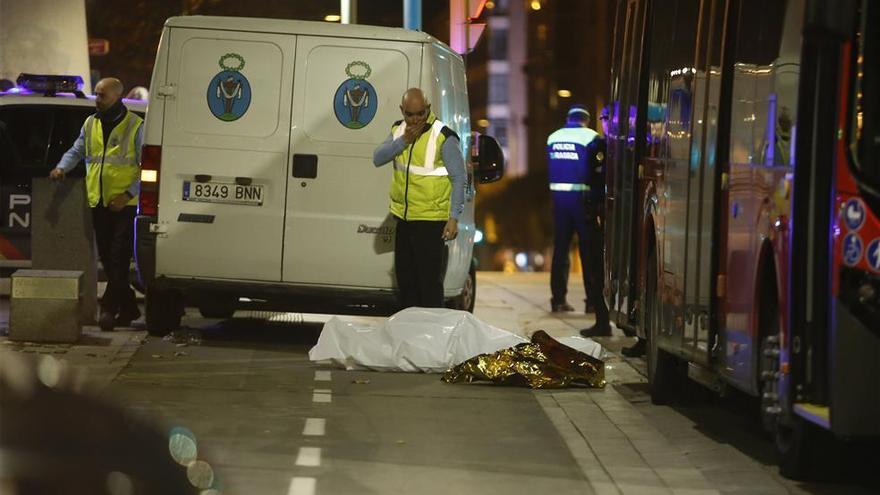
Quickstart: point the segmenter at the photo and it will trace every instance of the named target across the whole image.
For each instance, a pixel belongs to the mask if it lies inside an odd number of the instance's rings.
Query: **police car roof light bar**
[[[46,96],[53,96],[58,93],[72,93],[78,98],[87,98],[82,90],[84,85],[82,77],[70,75],[51,75],[33,74],[21,73],[15,83],[20,87],[32,92],[38,93],[42,93]]]

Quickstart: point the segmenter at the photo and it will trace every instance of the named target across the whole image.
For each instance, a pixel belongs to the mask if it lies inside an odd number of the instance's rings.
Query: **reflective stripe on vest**
[[[451,187],[446,168],[443,162],[441,150],[446,138],[442,131],[445,125],[431,114],[428,119],[431,126],[430,130],[422,134],[415,143],[407,146],[394,160],[394,169],[390,194],[391,200],[390,211],[394,215],[405,220],[445,220],[449,218]],[[395,140],[403,135],[407,125],[403,122],[392,129],[392,135]]]
[[[431,127],[424,158],[425,166],[419,166],[409,163],[409,170],[411,174],[426,176],[448,176],[448,172],[445,166],[436,167],[436,162],[438,147],[438,139],[444,126],[445,126],[441,121],[435,120]],[[406,172],[407,167],[407,163],[398,159],[403,155],[394,158],[394,164],[395,170]],[[404,134],[406,124],[402,123],[393,134],[393,138],[396,139]]]
[[[553,191],[578,191],[578,192],[591,190],[590,186],[585,184],[569,183],[550,183],[550,190]]]
[[[136,139],[137,131],[143,120],[131,112],[127,112],[123,120],[116,125],[108,137],[108,142],[105,149],[102,122],[93,115],[87,118],[83,126],[85,146],[85,160],[87,171],[86,181],[89,205],[96,208],[100,200],[106,207],[112,198],[127,191],[138,178],[140,173],[136,153]],[[128,201],[127,206],[137,206],[137,195]]]

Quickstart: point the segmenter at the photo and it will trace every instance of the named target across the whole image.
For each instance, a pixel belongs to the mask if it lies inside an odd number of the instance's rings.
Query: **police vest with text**
[[[598,135],[594,130],[585,127],[574,126],[560,128],[548,137],[547,143],[550,190],[556,192],[587,192],[591,190],[592,174],[588,162],[587,147]]]
[[[112,129],[105,147],[102,122],[94,115],[87,118],[83,127],[85,142],[86,185],[89,205],[95,208],[100,201],[106,207],[114,197],[127,191],[132,184],[139,178],[139,165],[137,161],[136,136],[139,127],[143,124],[143,120],[132,112],[127,112],[125,117]],[[138,204],[137,195],[128,201],[127,206],[134,206]]]
[[[390,210],[393,215],[406,221],[444,221],[449,219],[451,184],[442,156],[441,150],[446,139],[457,135],[431,113],[425,125],[426,129],[415,142],[407,146],[394,160],[394,169],[390,195],[391,201]],[[406,122],[398,121],[391,127],[394,140],[404,135]]]

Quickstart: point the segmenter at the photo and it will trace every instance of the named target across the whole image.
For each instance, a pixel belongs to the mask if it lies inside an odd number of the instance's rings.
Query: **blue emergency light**
[[[30,92],[37,93],[41,93],[47,96],[53,96],[58,93],[71,93],[75,95],[79,98],[86,98],[82,90],[84,85],[82,77],[73,75],[53,75],[31,74],[21,73],[16,81],[18,87]]]

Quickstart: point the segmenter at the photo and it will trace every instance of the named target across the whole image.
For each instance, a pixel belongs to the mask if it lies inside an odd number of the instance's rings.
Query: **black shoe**
[[[627,357],[640,357],[645,355],[646,351],[646,339],[638,338],[637,342],[633,345],[629,347],[626,347],[621,350],[621,354]]]
[[[99,319],[98,324],[101,330],[107,332],[114,330],[115,322],[115,317],[113,313],[109,312],[102,311]]]
[[[141,317],[141,311],[135,306],[127,310],[123,310],[116,316],[115,321],[115,326],[120,327],[130,327],[132,322],[132,321],[136,320]]]
[[[597,324],[591,327],[581,330],[580,333],[581,336],[589,338],[594,337],[608,337],[612,336],[610,324],[606,324],[602,325]]]
[[[555,303],[551,301],[551,311],[555,313],[556,312],[573,312],[575,308],[566,302],[559,303]]]

